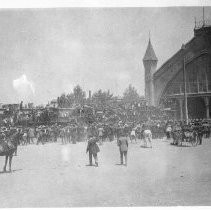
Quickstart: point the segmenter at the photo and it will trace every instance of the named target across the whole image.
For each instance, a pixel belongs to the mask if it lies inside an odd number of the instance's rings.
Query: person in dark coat
[[[204,132],[203,126],[200,122],[196,122],[198,123],[195,123],[195,129],[198,134],[198,144],[201,145],[202,145],[202,139]]]
[[[100,150],[97,144],[97,138],[92,136],[90,137],[89,138],[88,143],[86,151],[86,153],[89,152],[89,163],[91,167],[92,163],[92,156],[93,156],[95,160],[95,164],[97,168],[98,166],[98,158],[97,153],[101,151]]]
[[[124,133],[124,130],[121,130],[118,141],[118,144],[120,153],[120,157],[121,165],[123,165],[123,155],[125,158],[125,166],[127,166],[127,158],[128,146],[128,142],[127,137]]]

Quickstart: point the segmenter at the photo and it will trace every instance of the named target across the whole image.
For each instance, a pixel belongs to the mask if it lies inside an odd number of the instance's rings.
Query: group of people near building
[[[89,125],[85,125],[75,123],[73,124],[61,124],[45,125],[25,127],[26,126],[6,127],[4,126],[0,128],[0,132],[3,139],[3,136],[7,137],[9,134],[11,129],[17,129],[20,134],[20,144],[25,145],[34,143],[39,144],[39,143],[43,144],[47,142],[57,142],[58,138],[62,139],[61,140],[62,144],[73,143],[84,141],[86,141],[89,136],[94,136],[98,138],[101,145],[105,141],[112,141],[120,136],[120,130],[123,130],[125,136],[129,137],[130,141],[143,138],[142,134],[143,130],[143,125],[152,131],[152,139],[161,139],[167,135],[168,140],[171,136],[172,132],[179,129],[182,129],[185,124],[183,121],[175,121],[171,120],[167,121],[150,120],[144,123],[138,122],[124,122],[120,121],[115,123],[97,123],[95,122]],[[203,120],[195,119],[197,120],[190,120],[188,126],[191,129],[202,130],[204,137],[208,138],[210,135],[210,126],[207,121]]]
[[[202,143],[202,138],[209,138],[210,136],[211,129],[210,128],[210,122],[204,119],[192,119],[188,121],[190,122],[180,121],[169,121],[166,126],[166,135],[167,139],[173,138],[173,142],[172,144],[176,145],[180,144],[177,142],[192,140],[190,141],[195,141],[195,145],[199,144],[200,146]]]
[[[34,126],[28,127],[23,127],[19,126],[13,127],[1,127],[0,132],[0,142],[5,141],[10,137],[14,130],[16,131],[17,144],[25,145],[32,144],[44,144],[48,142],[57,142],[60,138],[62,144],[66,144],[71,143],[76,144],[76,142],[87,141],[87,150],[86,150],[89,154],[89,164],[92,165],[92,158],[96,159],[95,160],[95,165],[98,166],[98,159],[97,155],[100,151],[99,145],[103,145],[103,142],[117,140],[117,145],[119,146],[120,156],[120,163],[123,164],[123,157],[125,157],[125,165],[127,165],[127,161],[128,141],[136,141],[136,139],[144,139],[143,131],[147,129],[152,132],[152,138],[161,139],[165,136],[169,139],[173,138],[173,144],[177,144],[176,135],[185,131],[195,132],[199,140],[199,144],[202,144],[202,138],[203,136],[207,138],[210,136],[210,128],[209,123],[204,120],[190,120],[188,124],[182,121],[175,121],[171,120],[167,121],[149,120],[143,123],[139,123],[133,122],[133,123],[118,121],[120,122],[111,124],[99,123],[93,123],[89,125],[73,124],[65,124],[61,125],[55,124],[46,126],[42,125],[35,127]],[[181,134],[179,138],[183,138]],[[15,153],[17,155],[17,149]]]

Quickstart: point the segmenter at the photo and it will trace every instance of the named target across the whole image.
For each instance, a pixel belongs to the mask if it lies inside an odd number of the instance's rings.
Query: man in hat
[[[121,165],[123,165],[123,155],[125,158],[125,166],[127,166],[127,158],[128,146],[128,142],[127,137],[124,133],[124,131],[122,128],[119,134],[118,143],[120,153],[120,157]]]
[[[97,153],[101,151],[100,150],[97,144],[97,138],[93,136],[89,136],[88,144],[87,146],[86,153],[89,152],[89,163],[91,167],[92,165],[92,156],[93,156],[95,160],[95,164],[97,168],[98,166],[98,160]]]

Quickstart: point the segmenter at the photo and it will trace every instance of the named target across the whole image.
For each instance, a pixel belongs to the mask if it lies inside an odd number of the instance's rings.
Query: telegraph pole
[[[183,77],[184,93],[184,109],[185,121],[187,125],[188,123],[188,113],[187,98],[187,94],[186,79],[186,74],[185,61],[186,63],[185,56],[185,45],[182,45],[183,55]]]

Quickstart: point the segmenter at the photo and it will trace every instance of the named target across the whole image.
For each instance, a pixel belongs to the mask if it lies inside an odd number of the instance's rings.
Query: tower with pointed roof
[[[147,48],[145,54],[143,58],[143,62],[145,70],[145,98],[147,102],[148,105],[152,106],[156,105],[154,103],[154,91],[153,78],[153,74],[155,73],[157,66],[157,64],[158,60],[156,56],[153,48],[151,42],[150,38],[149,36],[149,40]]]

